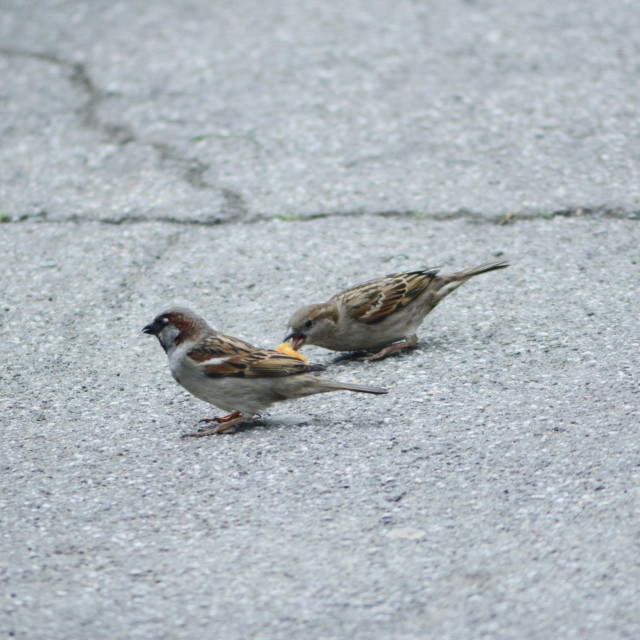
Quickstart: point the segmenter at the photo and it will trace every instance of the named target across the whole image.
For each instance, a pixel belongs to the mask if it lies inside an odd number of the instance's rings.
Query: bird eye
[[[304,326],[308,329],[312,327],[313,323],[310,319],[306,321]]]

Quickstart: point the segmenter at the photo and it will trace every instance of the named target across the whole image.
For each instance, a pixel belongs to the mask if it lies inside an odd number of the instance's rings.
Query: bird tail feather
[[[349,391],[373,394],[384,394],[389,393],[387,389],[362,385],[341,382],[322,379],[326,391],[348,390]]]
[[[474,276],[491,271],[505,268],[511,265],[506,261],[501,261],[483,265],[458,272],[452,274],[448,277],[452,280],[458,281],[462,280],[466,280]]]
[[[501,261],[487,264],[446,275],[442,276],[437,276],[436,279],[440,281],[440,287],[438,290],[439,300],[440,300],[456,289],[470,278],[480,274],[495,270],[502,269],[511,265],[506,261]]]

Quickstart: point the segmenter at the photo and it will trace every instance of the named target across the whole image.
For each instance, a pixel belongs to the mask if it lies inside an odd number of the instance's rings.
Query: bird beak
[[[290,341],[293,349],[297,351],[304,343],[306,339],[306,335],[302,333],[296,332],[292,330],[284,337],[284,342]]]
[[[142,330],[142,332],[147,334],[156,335],[160,332],[160,328],[155,321],[154,322],[147,324]]]

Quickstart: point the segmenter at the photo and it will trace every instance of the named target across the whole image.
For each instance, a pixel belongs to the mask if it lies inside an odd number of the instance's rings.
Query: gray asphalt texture
[[[640,40],[640,14],[634,2],[469,1],[325,2],[145,3],[5,0],[0,8],[0,397],[0,638],[185,638],[469,639],[482,638],[640,638]],[[311,346],[305,355],[328,366],[325,377],[390,388],[387,396],[335,393],[273,407],[260,423],[227,436],[181,439],[216,411],[175,385],[158,342],[139,331],[156,313],[173,304],[188,304],[221,330],[266,347],[281,342],[289,315],[302,303],[320,301],[352,283],[400,270],[439,266],[446,272],[506,258],[512,267],[468,281],[427,318],[416,349],[377,363],[363,363]]]

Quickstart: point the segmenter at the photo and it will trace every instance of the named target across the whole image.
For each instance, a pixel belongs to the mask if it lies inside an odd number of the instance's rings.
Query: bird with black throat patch
[[[155,335],[168,356],[169,366],[174,379],[194,396],[229,413],[220,417],[206,419],[201,422],[218,423],[213,427],[187,434],[196,437],[222,433],[260,413],[273,404],[316,394],[343,390],[373,394],[388,393],[385,389],[327,380],[311,374],[325,368],[309,364],[299,357],[267,349],[260,349],[240,339],[220,333],[211,328],[205,320],[189,309],[176,307],[161,313],[141,330],[145,333]]]

